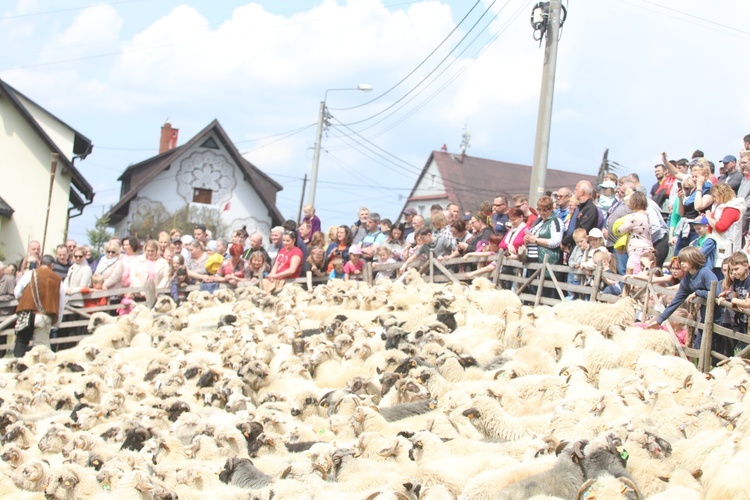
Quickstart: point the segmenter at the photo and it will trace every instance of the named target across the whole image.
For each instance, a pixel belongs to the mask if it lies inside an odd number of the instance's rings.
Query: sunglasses
[[[116,252],[112,250],[108,250],[107,249],[106,254],[115,254]]]
[[[79,254],[76,254],[72,257],[77,258],[83,258],[83,255]]]

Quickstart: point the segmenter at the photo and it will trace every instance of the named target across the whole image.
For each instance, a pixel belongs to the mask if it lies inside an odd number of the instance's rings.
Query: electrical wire
[[[421,80],[404,95],[385,108],[367,118],[349,123],[346,125],[357,125],[368,121],[384,113],[395,106],[400,102],[407,97],[426,81],[433,74],[437,71],[440,67],[453,53],[463,42],[476,27],[497,1],[498,0],[493,0],[480,17],[469,30],[446,56]]]
[[[343,111],[355,109],[368,105],[378,100],[387,95],[410,77],[432,57],[438,50],[459,28],[479,4],[482,0],[477,0],[476,2],[443,40],[411,71],[399,81],[383,93],[368,101],[355,106],[343,108],[330,108],[331,110],[338,111]]]
[[[641,0],[642,2],[665,9],[666,10],[672,11],[688,17],[692,18],[727,29],[732,30],[745,35],[750,35],[750,32],[742,30],[737,28],[713,21],[692,14],[670,7],[648,0]]]
[[[120,0],[122,1],[108,2],[102,2],[92,5],[88,5],[80,7],[76,7],[61,9],[46,11],[42,11],[24,14],[11,15],[0,18],[0,21],[3,21],[22,18],[53,14],[57,14],[65,12],[78,11],[86,9],[96,8],[106,6],[111,6],[132,3],[145,1],[143,0]]]

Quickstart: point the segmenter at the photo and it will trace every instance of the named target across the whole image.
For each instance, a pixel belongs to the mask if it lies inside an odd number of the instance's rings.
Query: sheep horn
[[[397,452],[398,446],[399,448],[399,441],[397,440],[396,439],[390,448],[386,448],[378,452],[378,455],[382,457],[388,457],[395,456]]]
[[[731,358],[727,358],[727,359],[722,360],[717,363],[716,366],[719,367],[723,366],[730,362],[731,360]]]
[[[594,484],[595,480],[593,479],[588,479],[587,481],[583,483],[579,490],[576,499],[580,500],[585,497],[584,496],[587,490]]]
[[[406,495],[400,492],[396,492],[395,495],[396,499],[401,500],[410,500],[410,498]]]
[[[683,387],[684,389],[688,389],[692,388],[693,384],[693,377],[691,373],[690,375],[686,376],[686,377],[683,383]]]
[[[642,496],[638,488],[633,481],[628,478],[624,477],[618,477],[617,479],[620,481],[629,488],[633,490],[636,496],[636,500],[641,500]]]
[[[568,442],[564,440],[559,442],[555,449],[555,452],[556,456],[560,454],[564,448],[568,445]]]
[[[376,498],[381,495],[381,492],[374,492],[365,498],[365,500],[372,500]]]
[[[291,471],[292,470],[292,466],[291,465],[285,469],[282,473],[280,477],[280,479],[286,479],[286,478]]]
[[[318,464],[312,464],[313,469],[318,470],[321,474],[322,480],[325,481],[327,480],[327,473],[324,467]]]

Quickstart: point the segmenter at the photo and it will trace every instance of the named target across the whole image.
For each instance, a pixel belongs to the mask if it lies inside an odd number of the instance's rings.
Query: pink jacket
[[[516,250],[521,247],[524,243],[524,235],[528,232],[528,228],[525,224],[517,228],[512,228],[507,231],[505,236],[499,245],[499,248],[505,251],[508,249],[508,244],[511,243]]]

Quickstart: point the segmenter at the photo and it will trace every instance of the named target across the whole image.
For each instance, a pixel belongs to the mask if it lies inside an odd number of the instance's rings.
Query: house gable
[[[172,213],[186,206],[195,206],[200,209],[221,210],[228,212],[221,217],[232,227],[242,227],[244,221],[248,228],[257,227],[267,233],[271,225],[280,224],[283,219],[275,205],[276,193],[281,187],[240,155],[215,119],[211,124],[183,145],[129,167],[119,178],[122,183],[121,200],[110,209],[110,222],[122,231],[141,213],[156,212]]]

